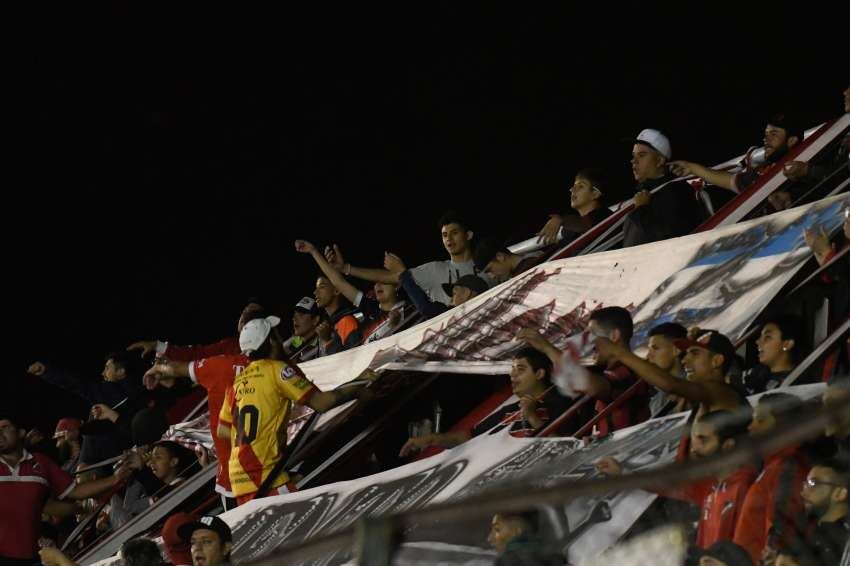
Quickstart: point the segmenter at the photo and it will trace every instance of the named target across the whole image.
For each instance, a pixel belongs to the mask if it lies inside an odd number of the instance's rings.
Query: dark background
[[[847,81],[846,45],[820,25],[801,27],[803,14],[778,22],[719,13],[710,18],[698,8],[671,12],[640,3],[630,14],[612,3],[591,14],[568,8],[556,13],[468,11],[429,6],[430,12],[281,14],[240,11],[209,13],[209,7],[113,3],[45,8],[24,17],[27,36],[13,55],[21,78],[6,85],[20,100],[6,108],[11,122],[22,125],[12,169],[24,173],[7,187],[7,293],[12,355],[2,387],[3,411],[10,407],[49,428],[58,416],[83,413],[87,407],[23,373],[29,362],[42,358],[97,378],[105,354],[140,338],[162,338],[177,343],[206,343],[234,333],[237,315],[247,296],[262,296],[285,316],[300,297],[311,293],[317,271],[309,258],[293,252],[293,239],[340,243],[352,264],[380,266],[384,249],[399,253],[410,266],[445,256],[435,222],[444,209],[464,210],[477,232],[519,241],[539,229],[549,213],[567,209],[573,173],[586,166],[604,167],[615,177],[622,198],[630,194],[629,144],[621,142],[646,127],[659,128],[670,136],[675,157],[716,164],[759,144],[767,116],[779,109],[796,112],[809,127],[839,114]]]

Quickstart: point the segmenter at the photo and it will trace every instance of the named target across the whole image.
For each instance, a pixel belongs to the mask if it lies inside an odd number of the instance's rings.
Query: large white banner
[[[805,229],[822,225],[829,233],[842,223],[841,210],[850,204],[850,196],[845,194],[808,205],[728,227],[636,247],[549,262],[495,288],[469,302],[427,322],[383,340],[342,353],[304,363],[302,368],[310,379],[325,391],[348,381],[368,367],[430,371],[505,373],[511,352],[520,346],[512,339],[521,328],[536,327],[558,346],[568,337],[584,329],[590,312],[604,306],[622,306],[631,309],[635,323],[634,348],[644,345],[649,328],[661,322],[674,321],[689,326],[718,329],[734,339],[740,336],[751,322],[811,255],[802,237]]]
[[[440,502],[455,501],[496,488],[530,489],[568,481],[580,481],[599,477],[595,464],[605,456],[614,456],[628,473],[673,462],[689,413],[681,413],[630,427],[585,445],[575,438],[514,438],[503,431],[481,435],[453,449],[383,473],[285,495],[253,501],[220,516],[231,526],[234,534],[234,561],[241,562],[266,557],[280,547],[344,530],[364,516],[401,512]],[[574,499],[566,505],[554,505],[544,513],[548,533],[575,564],[596,556],[619,540],[654,500],[656,495],[637,490]],[[394,564],[443,565],[492,562],[495,556],[486,545],[490,518],[469,522],[420,524],[405,532],[405,542]],[[805,400],[822,394],[825,384],[799,385],[784,390]],[[341,548],[309,564],[342,564],[351,559],[352,548]]]

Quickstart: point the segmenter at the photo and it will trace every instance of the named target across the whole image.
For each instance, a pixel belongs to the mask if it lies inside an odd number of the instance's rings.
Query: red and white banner
[[[844,194],[780,213],[710,231],[626,249],[610,251],[545,263],[438,317],[386,339],[336,355],[307,362],[301,366],[309,378],[324,391],[354,378],[367,367],[397,369],[498,374],[505,373],[511,353],[520,346],[513,339],[521,328],[537,328],[557,345],[584,329],[591,311],[604,306],[628,307],[636,324],[632,347],[641,349],[652,326],[667,321],[720,330],[734,340],[740,336],[763,308],[811,256],[803,238],[804,229],[821,226],[829,232],[839,229],[843,220],[842,212],[850,203],[850,195]]]

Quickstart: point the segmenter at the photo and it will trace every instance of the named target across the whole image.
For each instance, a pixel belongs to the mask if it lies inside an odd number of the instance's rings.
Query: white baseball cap
[[[266,340],[270,333],[272,328],[276,327],[281,321],[280,317],[272,316],[254,319],[246,323],[243,327],[240,333],[239,340],[240,347],[243,354],[249,354],[259,349]]]
[[[635,141],[637,143],[642,143],[649,146],[663,155],[666,159],[670,159],[672,154],[669,139],[659,131],[654,129],[645,129],[640,132]]]

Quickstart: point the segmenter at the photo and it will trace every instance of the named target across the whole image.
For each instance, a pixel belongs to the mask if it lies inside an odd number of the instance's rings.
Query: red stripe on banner
[[[239,448],[238,458],[243,469],[258,489],[262,485],[263,477],[262,479],[263,466],[250,445],[246,445]]]

